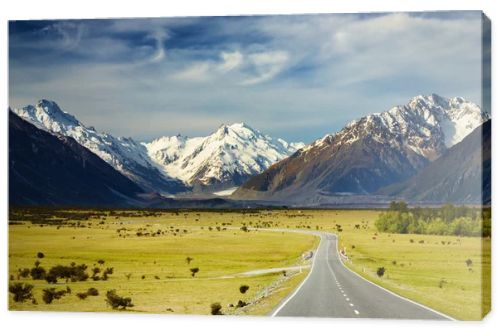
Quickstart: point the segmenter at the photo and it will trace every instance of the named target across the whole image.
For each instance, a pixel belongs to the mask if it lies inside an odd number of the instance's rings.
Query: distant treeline
[[[477,208],[447,204],[439,208],[409,208],[405,202],[391,202],[389,210],[380,214],[375,221],[376,228],[381,232],[408,234],[456,235],[457,236],[476,236],[491,237],[491,208]]]

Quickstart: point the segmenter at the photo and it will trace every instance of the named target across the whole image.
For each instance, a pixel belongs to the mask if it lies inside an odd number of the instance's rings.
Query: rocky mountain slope
[[[40,100],[35,106],[29,105],[20,109],[13,109],[14,113],[43,130],[53,133],[73,138],[77,142],[91,151],[128,178],[138,184],[147,191],[152,191],[167,194],[176,193],[187,189],[184,183],[167,175],[150,159],[147,151],[144,146],[130,138],[116,137],[106,133],[97,132],[93,127],[87,127],[70,114],[62,110],[54,101]]]
[[[397,106],[385,112],[373,114],[351,122],[338,132],[324,137],[301,149],[291,156],[270,167],[265,172],[251,178],[235,192],[234,198],[258,198],[285,199],[298,202],[318,196],[329,196],[362,194],[371,194],[383,187],[409,179],[429,163],[443,154],[450,147],[459,142],[481,124],[489,118],[478,106],[461,98],[448,99],[434,94],[427,96],[418,96],[413,98],[405,105]]]
[[[451,148],[439,158],[431,163],[415,176],[409,180],[380,190],[380,194],[399,197],[405,200],[413,202],[451,203],[480,204],[491,204],[491,119],[477,128],[460,142]]]
[[[72,138],[48,133],[35,127],[9,111],[9,205],[41,205],[74,206],[127,206],[136,204],[138,194],[142,192],[141,188],[90,151],[79,144]]]

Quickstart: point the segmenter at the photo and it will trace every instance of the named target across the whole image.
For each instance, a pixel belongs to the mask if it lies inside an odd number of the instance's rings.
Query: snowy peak
[[[229,125],[223,124],[210,136],[189,138],[181,136],[159,138],[149,143],[144,143],[152,160],[161,165],[166,173],[182,180],[190,185],[199,185],[205,187],[209,186],[215,189],[219,187],[228,187],[240,184],[250,176],[260,173],[274,163],[287,157],[302,147],[304,143],[294,143],[290,144],[281,139],[274,139],[256,130],[244,123],[237,123]]]
[[[396,106],[382,113],[375,113],[350,122],[338,133],[326,136],[307,146],[303,151],[308,151],[316,147],[320,148],[334,142],[340,145],[350,144],[360,140],[368,138],[403,150],[409,149],[429,160],[434,160],[449,148],[459,142],[490,117],[487,113],[481,111],[479,106],[460,97],[445,98],[435,94],[426,96],[420,95],[413,98],[405,105]]]
[[[64,111],[53,101],[42,99],[35,106],[29,105],[21,109],[15,109],[16,113],[23,118],[28,120],[39,128],[53,132],[60,133],[58,132],[64,131],[71,127],[81,126],[81,123],[72,115]]]
[[[168,175],[162,172],[150,158],[144,146],[129,138],[115,137],[106,133],[99,133],[92,127],[87,127],[70,114],[62,110],[55,102],[47,100],[41,100],[34,106],[30,105],[20,109],[13,110],[17,115],[41,129],[53,133],[75,139],[78,143],[91,151],[121,173],[147,190],[168,193],[186,189],[180,181],[171,179]]]

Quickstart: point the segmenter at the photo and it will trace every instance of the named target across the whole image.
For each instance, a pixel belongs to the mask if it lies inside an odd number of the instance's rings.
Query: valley
[[[272,313],[280,304],[308,275],[311,258],[303,255],[318,248],[319,238],[313,234],[331,232],[338,236],[338,247],[347,257],[346,265],[369,280],[397,293],[457,319],[480,319],[488,308],[489,298],[490,256],[490,238],[380,233],[373,224],[380,211],[368,210],[167,210],[112,210],[12,209],[9,228],[9,270],[11,281],[32,284],[37,305],[9,301],[10,309],[19,310],[111,311],[104,298],[107,290],[115,289],[120,296],[130,297],[134,306],[126,309],[132,312],[210,314],[212,303],[220,303],[222,314],[268,315]],[[23,268],[31,268],[36,260],[47,270],[53,265],[86,264],[90,275],[92,268],[113,267],[113,273],[106,280],[89,278],[81,282],[61,281],[56,284],[19,276]],[[70,288],[72,293],[46,305],[42,300],[42,290],[52,287],[63,289]],[[95,287],[101,295],[81,300],[74,294]],[[239,292],[240,285],[249,285],[249,290],[244,294]],[[383,277],[376,276],[378,267],[386,268]],[[239,300],[249,304],[242,307],[235,307]],[[37,259],[37,252],[44,253],[43,259]],[[271,268],[291,268],[276,272]],[[285,231],[303,231],[304,235]],[[191,268],[199,268],[194,276]],[[97,261],[101,259],[106,262],[101,266]],[[471,260],[471,268],[466,264],[466,260]]]

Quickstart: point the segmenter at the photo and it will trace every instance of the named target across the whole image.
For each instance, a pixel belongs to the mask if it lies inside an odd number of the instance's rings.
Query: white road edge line
[[[442,313],[431,308],[427,306],[421,304],[417,302],[402,296],[383,287],[373,282],[372,282],[355,272],[345,265],[341,258],[340,259],[338,248],[338,237],[336,234],[330,233],[334,235],[335,235],[337,248],[336,250],[337,256],[340,262],[344,267],[345,268],[357,276],[367,282],[383,290],[399,298],[414,304],[423,308],[427,310],[435,313],[448,319],[453,321],[457,321],[457,319]],[[355,310],[356,314],[360,313]]]
[[[284,302],[282,302],[280,306],[271,314],[271,317],[275,317],[288,302],[299,292],[303,285],[304,285],[311,275],[314,269],[316,262],[318,250],[320,249],[322,242],[323,244],[324,237],[323,233],[318,234],[320,238],[320,242],[315,252],[312,266],[307,276],[291,295],[290,295],[286,298]]]

